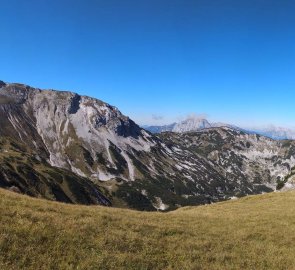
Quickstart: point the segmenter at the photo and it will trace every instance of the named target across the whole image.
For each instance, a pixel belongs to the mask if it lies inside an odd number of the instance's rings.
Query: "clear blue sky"
[[[23,82],[37,87],[70,90],[98,98],[118,107],[121,111],[141,124],[170,122],[191,113],[207,113],[211,119],[243,125],[265,124],[295,125],[295,0],[290,0],[47,0],[0,0],[0,79],[10,82]]]

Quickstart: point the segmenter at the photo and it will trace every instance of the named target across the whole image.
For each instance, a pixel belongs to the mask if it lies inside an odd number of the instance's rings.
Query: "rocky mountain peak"
[[[185,120],[175,125],[172,131],[175,132],[182,132],[195,131],[200,129],[209,128],[211,127],[211,125],[206,119],[197,117],[190,117]]]
[[[189,116],[185,119],[179,122],[173,123],[168,125],[158,126],[143,126],[144,128],[152,133],[157,133],[166,132],[168,131],[180,133],[196,131],[213,127],[215,127],[215,125],[214,125],[208,121],[205,117],[201,117],[196,115],[192,115],[190,116]]]
[[[6,87],[6,83],[5,82],[0,80],[0,88],[4,87],[5,85]]]

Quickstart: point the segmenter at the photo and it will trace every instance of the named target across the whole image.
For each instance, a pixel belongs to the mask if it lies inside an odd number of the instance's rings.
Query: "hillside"
[[[117,108],[97,99],[66,91],[43,90],[18,83],[2,83],[0,85],[0,137],[15,141],[30,149],[34,156],[38,156],[46,166],[63,169],[81,178],[90,180],[108,193],[107,197],[114,205],[118,204],[140,210],[172,210],[181,206],[201,204],[223,200],[236,194],[231,185],[205,159],[195,155],[188,158],[186,151],[182,151],[176,147],[168,147],[156,136],[150,134],[120,112]],[[26,187],[38,190],[32,196],[37,194],[45,198],[44,191],[40,189],[39,179]],[[6,188],[18,187],[23,193],[22,184],[15,180],[12,186],[10,178],[4,176]],[[183,165],[188,169],[186,173],[174,168],[181,165],[184,161],[189,163]],[[52,197],[59,201],[65,201],[53,196]],[[48,183],[53,180],[45,177]],[[6,158],[11,159],[7,151]]]
[[[196,126],[209,127],[196,132],[177,133],[169,132],[154,135],[141,128],[127,116],[123,115],[117,108],[97,99],[67,91],[43,90],[23,84],[0,82],[0,187],[16,190],[27,195],[65,202],[110,205],[148,211],[169,211],[185,206],[192,206],[227,200],[230,198],[275,191],[278,185],[281,189],[295,164],[295,143],[291,141],[277,141],[254,134],[249,134],[231,127],[214,127],[201,119],[192,119],[184,125],[188,127]],[[294,187],[293,183],[289,182],[284,188]],[[1,140],[8,141],[2,147]],[[188,130],[179,126],[182,131]]]
[[[70,171],[52,166],[48,163],[33,150],[21,143],[6,137],[0,137],[0,187],[5,188],[32,196],[45,198],[49,200],[55,200],[68,203],[83,204],[99,204],[108,206],[112,204],[105,195],[109,196],[108,192],[88,179],[75,174]]]
[[[222,270],[239,269],[294,269],[295,265],[294,253],[295,209],[295,192],[276,193],[246,197],[238,200],[197,207],[189,207],[166,213],[139,212],[125,209],[108,208],[99,206],[86,206],[70,205],[33,198],[0,189],[0,268],[4,270],[19,269],[200,269]]]
[[[207,135],[208,139],[195,135],[196,146],[188,147],[182,137],[187,133],[168,136],[151,134],[141,128],[128,117],[122,114],[117,108],[97,99],[67,91],[43,90],[23,84],[0,82],[0,138],[11,141],[1,151],[0,165],[2,169],[0,176],[0,187],[17,190],[28,195],[66,202],[89,204],[109,204],[141,210],[173,210],[182,206],[197,205],[226,200],[232,197],[273,191],[276,187],[277,176],[283,178],[289,174],[295,163],[295,153],[290,146],[289,156],[285,156],[285,151],[280,151],[280,144],[263,137],[250,148],[253,153],[263,153],[258,158],[258,162],[250,160],[249,157],[236,152],[240,145],[240,140],[248,140],[242,133],[228,128],[227,132],[231,136],[219,137]],[[230,149],[223,149],[219,154],[221,163],[212,158],[219,149],[220,140],[223,145],[230,145]],[[274,150],[268,155],[269,160],[265,162],[263,155],[266,147],[270,147]],[[228,170],[224,161],[234,161],[235,167]],[[202,143],[211,145],[204,150],[210,151],[204,156],[200,151],[204,151]],[[188,124],[207,126],[203,120]],[[251,162],[246,171],[242,165]],[[270,168],[274,170],[270,173],[266,172]],[[223,133],[222,127],[217,131]],[[228,159],[230,152],[234,153]],[[78,192],[82,189],[84,194]]]
[[[185,151],[187,151],[193,155],[200,155],[213,164],[214,168],[235,187],[236,192],[236,196],[266,192],[274,190],[286,180],[295,164],[294,153],[295,155],[295,141],[287,140],[282,140],[278,141],[256,134],[250,134],[227,127],[221,128],[212,128],[206,129],[196,132],[181,133],[167,132],[159,134],[159,137],[168,145],[176,146]],[[289,182],[290,188],[293,184]]]

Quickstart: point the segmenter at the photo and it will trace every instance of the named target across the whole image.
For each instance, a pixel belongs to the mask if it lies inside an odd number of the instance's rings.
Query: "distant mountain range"
[[[210,122],[206,119],[192,116],[182,121],[166,125],[158,125],[153,126],[143,125],[142,127],[152,133],[157,134],[155,133],[170,132],[183,133],[188,132],[199,131],[207,128],[220,127],[229,127],[236,130],[243,131],[250,134],[257,134],[261,135],[277,140],[295,139],[295,129],[284,128],[282,127],[271,126],[260,128],[243,128],[233,125],[225,123],[215,122]]]
[[[275,139],[279,140],[283,140],[287,139],[294,140],[295,138],[295,129],[283,128],[284,127],[268,126],[270,127],[260,128],[254,128],[248,131],[252,132],[265,136]]]
[[[194,131],[198,131],[203,129],[215,127],[232,127],[231,125],[222,123],[211,123],[206,119],[193,116],[192,116],[182,121],[173,123],[171,124],[160,126],[146,126],[148,125],[141,126],[152,133],[173,132],[182,133]],[[235,127],[233,127],[237,129],[239,128]]]

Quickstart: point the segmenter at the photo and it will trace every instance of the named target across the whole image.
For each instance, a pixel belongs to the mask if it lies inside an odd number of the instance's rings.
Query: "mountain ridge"
[[[295,149],[290,141],[290,149],[282,144],[263,137],[258,138],[231,127],[212,127],[201,130],[205,136],[200,136],[201,133],[184,133],[179,137],[172,133],[161,135],[153,135],[140,127],[128,117],[122,114],[117,108],[97,99],[66,91],[43,90],[26,85],[9,83],[0,87],[0,137],[8,137],[16,141],[20,141],[51,166],[60,168],[90,180],[107,195],[114,206],[123,204],[131,208],[143,210],[172,210],[181,206],[202,204],[226,200],[232,197],[274,191],[278,181],[284,182],[284,177],[288,175],[294,165]],[[274,161],[264,154],[268,147],[272,148]],[[227,159],[232,161],[235,166],[229,169]],[[207,122],[199,121],[200,126],[207,126]],[[252,159],[250,155],[257,152],[261,153]],[[43,196],[38,183],[35,183],[39,193]],[[187,146],[186,140],[191,140],[192,144]],[[243,173],[243,166],[248,167],[247,171]],[[248,142],[251,146],[249,151],[246,146]],[[269,174],[267,165],[273,170]],[[254,179],[261,175],[260,181]],[[11,187],[6,182],[6,188]]]
[[[265,127],[255,127],[251,128],[247,127],[240,127],[236,125],[219,122],[209,122],[206,118],[194,117],[190,116],[187,118],[179,122],[175,122],[171,124],[163,125],[142,125],[143,128],[154,134],[165,132],[174,132],[178,133],[193,132],[198,131],[209,128],[218,127],[229,127],[237,130],[241,130],[247,133],[252,134],[257,134],[277,140],[291,140],[295,139],[295,130],[290,128],[286,128],[272,125]]]

